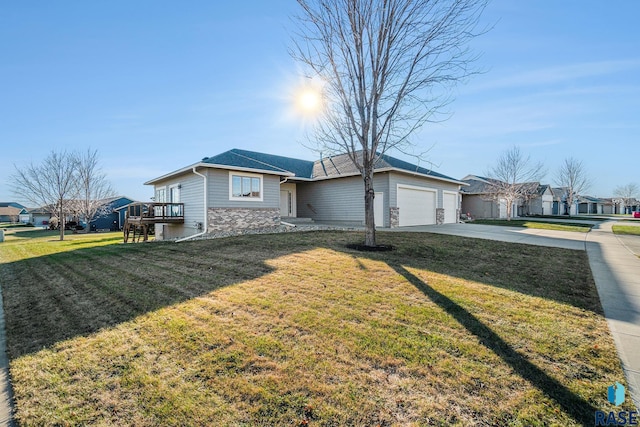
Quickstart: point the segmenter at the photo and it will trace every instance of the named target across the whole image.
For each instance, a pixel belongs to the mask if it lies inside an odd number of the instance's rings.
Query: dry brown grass
[[[91,247],[86,241],[73,250],[61,243],[54,251],[47,241],[33,258],[25,243],[15,244],[0,255],[0,272],[5,300],[11,362],[19,420],[26,425],[354,425],[578,425],[593,419],[593,409],[607,409],[606,386],[624,378],[602,313],[583,252],[425,234],[383,234],[382,241],[398,246],[392,253],[364,254],[344,248],[359,237],[348,233],[307,233],[303,234],[251,236],[179,244],[161,243]]]

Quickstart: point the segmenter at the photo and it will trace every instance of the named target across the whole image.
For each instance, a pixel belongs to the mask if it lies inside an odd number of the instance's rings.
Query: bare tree
[[[502,153],[497,162],[486,174],[492,179],[489,180],[488,191],[497,201],[504,201],[507,212],[507,220],[511,220],[513,206],[516,201],[521,200],[528,200],[533,196],[531,193],[537,190],[537,186],[531,184],[534,182],[538,182],[545,174],[543,166],[540,162],[534,163],[531,161],[530,156],[525,156],[521,151],[519,147],[515,146],[510,149]]]
[[[98,151],[89,149],[85,152],[77,155],[77,174],[78,198],[72,202],[72,207],[73,213],[79,218],[84,219],[88,225],[94,219],[108,213],[105,209],[106,208],[105,199],[115,195],[105,175],[100,169]]]
[[[16,165],[12,181],[13,192],[39,206],[48,207],[56,212],[59,221],[60,235],[60,240],[64,240],[65,217],[68,212],[68,200],[75,198],[77,194],[77,167],[78,161],[76,155],[65,151],[61,152],[52,151],[40,165],[31,164],[23,169],[19,169]]]
[[[622,199],[625,207],[625,213],[627,213],[628,207],[632,205],[633,200],[637,198],[640,193],[640,187],[635,183],[628,183],[628,184],[616,187],[614,191],[614,195]]]
[[[582,162],[574,158],[566,158],[557,173],[555,179],[556,186],[563,188],[565,191],[566,202],[569,208],[569,215],[571,212],[571,207],[578,195],[583,194],[590,186],[590,181],[587,175],[587,172]]]
[[[470,66],[475,58],[470,55],[467,43],[482,32],[476,29],[479,18],[488,0],[297,0],[303,11],[299,18],[300,30],[291,55],[305,65],[310,78],[320,78],[324,83],[323,93],[325,108],[322,119],[318,121],[314,139],[324,152],[346,153],[362,175],[364,183],[365,221],[365,246],[375,246],[374,196],[373,179],[374,168],[381,156],[391,149],[406,150],[409,143],[408,138],[414,131],[437,116],[450,101],[448,94],[451,87],[474,73]]]

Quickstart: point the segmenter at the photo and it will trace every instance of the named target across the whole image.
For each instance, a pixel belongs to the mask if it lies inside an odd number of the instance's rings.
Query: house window
[[[230,199],[243,200],[262,200],[262,177],[259,175],[230,173]]]
[[[158,188],[156,191],[156,196],[155,201],[159,203],[163,203],[166,202],[166,189],[164,188]]]

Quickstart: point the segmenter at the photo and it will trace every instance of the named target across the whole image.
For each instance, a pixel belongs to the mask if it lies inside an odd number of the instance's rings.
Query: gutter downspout
[[[207,204],[208,200],[208,195],[207,176],[197,172],[195,165],[192,169],[192,172],[197,175],[202,177],[205,180],[203,181],[204,187],[204,201],[203,199],[204,207],[203,211],[204,215],[203,226],[203,231],[190,236],[178,239],[174,242],[178,243],[198,237],[207,233],[208,227],[208,208]]]

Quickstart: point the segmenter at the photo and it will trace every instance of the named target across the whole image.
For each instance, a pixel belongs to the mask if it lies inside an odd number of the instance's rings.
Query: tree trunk
[[[506,203],[507,217],[507,221],[510,221],[511,219],[512,208],[513,202],[507,199]]]
[[[61,206],[58,213],[59,217],[59,219],[58,224],[60,232],[59,230],[60,237],[59,235],[59,240],[62,241],[64,240],[65,223],[65,219],[63,214],[63,210],[62,206]]]
[[[371,170],[366,172],[364,179],[365,193],[365,246],[376,246],[375,226],[374,209],[374,202],[375,192],[373,186],[373,167]]]

